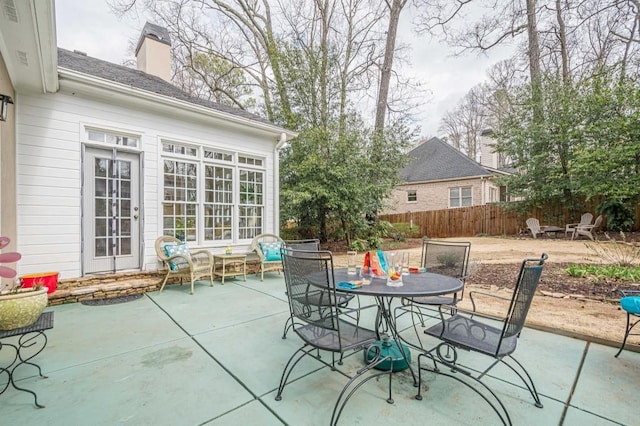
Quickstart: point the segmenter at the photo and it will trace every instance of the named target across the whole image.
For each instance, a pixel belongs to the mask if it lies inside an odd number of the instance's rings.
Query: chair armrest
[[[638,295],[640,294],[640,290],[618,290],[622,295],[624,297]]]
[[[180,258],[185,260],[188,264],[190,268],[193,268],[193,262],[191,258],[190,257],[183,254],[176,254],[166,259],[167,266],[171,269],[169,262],[173,261],[176,259]],[[182,268],[178,268],[178,270],[180,269]]]
[[[497,315],[488,314],[461,308],[455,307],[456,314],[462,313],[468,315],[472,317],[477,316],[483,318],[496,320],[500,321],[504,321],[505,317]],[[444,305],[440,305],[438,310],[445,309],[448,314],[451,308]],[[444,318],[444,315],[440,316]]]
[[[198,262],[202,262],[206,260],[208,264],[213,265],[214,261],[213,258],[213,254],[209,251],[205,249],[201,249],[203,250],[199,250],[193,251],[191,253],[191,257]]]
[[[476,307],[474,298],[474,294],[490,297],[506,301],[510,301],[511,299],[507,297],[497,295],[485,292],[479,291],[472,291],[469,293],[469,297],[471,301],[474,313],[476,311]]]

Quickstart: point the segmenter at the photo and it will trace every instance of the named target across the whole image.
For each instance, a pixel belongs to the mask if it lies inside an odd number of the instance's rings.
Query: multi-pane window
[[[131,163],[127,161],[114,160],[103,158],[96,158],[94,165],[94,186],[95,196],[94,200],[95,216],[94,228],[95,228],[94,252],[97,257],[106,257],[128,255],[132,253],[131,240],[131,187],[132,183],[131,174]]]
[[[175,142],[163,141],[162,145],[164,170],[163,175],[164,202],[163,207],[163,229],[165,235],[174,235],[185,240],[203,243],[210,241],[229,241],[249,239],[263,232],[264,204],[264,159],[216,149],[196,147]]]
[[[204,231],[204,240],[230,240],[232,236],[233,204],[233,169],[228,167],[215,166],[205,165],[205,172]]]
[[[198,165],[190,162],[164,159],[163,164],[164,193],[163,200],[163,226],[165,234],[173,235],[184,241],[196,241],[197,237],[198,213]]]
[[[408,190],[407,193],[407,201],[410,202],[416,202],[417,200],[417,191],[415,190]]]
[[[117,145],[129,147],[138,147],[139,143],[139,138],[135,137],[101,131],[95,130],[88,130],[88,139],[91,141],[104,143],[112,145]]]
[[[456,187],[454,188],[449,188],[449,207],[455,207],[472,206],[472,187]]]
[[[262,233],[263,201],[263,172],[241,169],[239,175],[240,192],[239,193],[239,236],[241,239],[252,238]]]

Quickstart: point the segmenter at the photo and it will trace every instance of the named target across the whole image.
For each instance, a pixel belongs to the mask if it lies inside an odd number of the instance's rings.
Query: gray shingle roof
[[[269,124],[274,124],[264,118],[241,109],[232,107],[191,96],[185,92],[160,78],[141,71],[118,65],[82,54],[58,48],[58,65],[61,67],[129,86],[139,89],[187,102],[254,121]]]
[[[400,171],[400,179],[405,182],[420,182],[484,176],[492,175],[477,162],[469,158],[465,155],[451,146],[439,139],[434,137],[410,151],[409,154],[414,159]]]

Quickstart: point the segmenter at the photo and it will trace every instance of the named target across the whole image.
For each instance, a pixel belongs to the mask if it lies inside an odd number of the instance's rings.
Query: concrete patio
[[[86,306],[79,303],[46,308],[55,313],[54,328],[47,332],[48,346],[35,360],[48,378],[38,378],[36,369],[25,364],[16,371],[18,385],[35,391],[44,409],[35,408],[32,395],[9,388],[0,397],[0,413],[7,423],[29,425],[108,425],[119,424],[147,425],[238,425],[328,425],[336,397],[348,379],[307,356],[294,370],[295,380],[285,388],[282,401],[276,402],[274,398],[284,364],[301,344],[294,332],[286,340],[280,339],[288,311],[282,275],[268,273],[262,283],[253,275],[246,280],[232,279],[211,288],[204,282],[197,283],[194,296],[189,295],[189,285],[167,287],[163,293],[152,292],[132,302],[102,306]],[[634,407],[640,406],[640,354],[626,351],[614,359],[615,348],[525,328],[515,355],[529,370],[543,399],[544,409],[535,408],[527,390],[515,385],[517,377],[497,366],[492,372],[491,387],[500,395],[515,425],[585,425],[638,424]],[[423,401],[414,400],[416,392],[408,370],[393,375],[393,406],[385,402],[385,382],[372,380],[360,389],[344,410],[340,424],[400,424],[405,425],[436,424],[497,425],[498,417],[479,396],[450,378],[427,373]],[[349,357],[339,369],[349,374],[362,366],[361,354]],[[479,367],[489,359],[463,351],[460,363]],[[9,350],[0,352],[0,366],[10,361]],[[373,310],[360,320],[373,324]],[[2,374],[0,383],[6,383],[6,374]]]

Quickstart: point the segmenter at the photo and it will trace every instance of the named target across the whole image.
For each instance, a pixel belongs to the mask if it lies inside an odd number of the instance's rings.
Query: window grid
[[[408,190],[407,193],[407,201],[410,202],[416,202],[417,200],[417,191],[415,190]]]
[[[164,180],[163,227],[165,235],[173,235],[183,241],[197,241],[198,207],[198,194],[197,187],[198,181],[197,164],[181,161],[165,159],[163,176]]]
[[[239,198],[239,237],[242,239],[252,238],[262,233],[263,203],[263,180],[264,176],[263,172],[250,170],[241,169],[239,172],[239,183],[240,187]]]
[[[135,137],[101,131],[93,130],[87,130],[87,136],[90,141],[105,143],[111,145],[116,145],[128,147],[138,147],[139,143],[139,138]]]
[[[233,169],[228,167],[214,166],[207,165],[205,168],[205,191],[204,214],[204,239],[208,241],[231,240],[232,236],[233,208]]]
[[[202,242],[207,241],[231,241],[237,239],[250,239],[263,232],[264,202],[264,159],[242,155],[235,153],[207,148],[199,148],[170,141],[162,141],[162,149],[164,156],[163,189],[164,193],[163,210],[163,227],[165,235],[173,235],[186,241]],[[192,161],[168,158],[174,155],[184,155],[200,158]],[[238,164],[245,164],[252,169],[239,169]]]
[[[472,206],[472,187],[458,187],[456,188],[449,188],[449,201],[450,207],[461,207]]]

